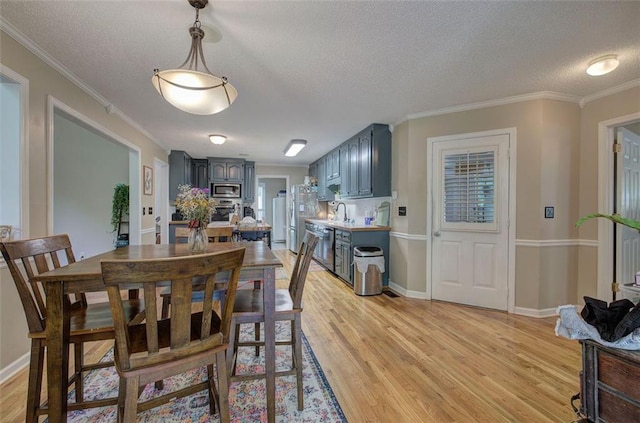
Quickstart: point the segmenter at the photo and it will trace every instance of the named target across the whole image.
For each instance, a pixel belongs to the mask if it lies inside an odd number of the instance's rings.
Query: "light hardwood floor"
[[[358,297],[346,285],[327,272],[309,272],[304,298],[303,329],[349,422],[570,422],[576,419],[569,404],[569,398],[579,390],[580,350],[577,342],[556,337],[554,333],[555,318],[537,319],[447,303],[386,296]],[[24,422],[24,401],[26,389],[26,370],[0,386],[0,422]],[[284,260],[286,269],[290,270],[295,256],[285,250],[276,250],[276,254]],[[101,357],[110,345],[103,343],[92,348],[90,360]]]

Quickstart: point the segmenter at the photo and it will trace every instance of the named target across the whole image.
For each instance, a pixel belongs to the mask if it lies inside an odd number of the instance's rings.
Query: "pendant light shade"
[[[189,0],[190,4],[196,9],[196,19],[193,25],[189,30],[192,40],[191,48],[185,61],[178,69],[166,70],[161,71],[155,68],[152,82],[155,88],[165,100],[175,107],[188,113],[200,115],[210,115],[223,111],[233,103],[237,97],[237,90],[228,82],[226,77],[219,77],[213,74],[207,67],[202,49],[202,39],[205,35],[199,20],[199,10],[207,6],[208,0]],[[198,70],[198,64],[202,65],[202,71]]]

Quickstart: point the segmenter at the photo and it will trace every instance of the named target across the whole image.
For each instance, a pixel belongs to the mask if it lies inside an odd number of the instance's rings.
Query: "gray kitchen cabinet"
[[[192,159],[192,186],[205,189],[203,188],[209,189],[209,179],[208,160],[204,159]]]
[[[346,186],[346,196],[350,198],[358,197],[359,193],[358,160],[359,162],[359,141],[357,136],[356,136],[347,141],[348,161],[348,166]]]
[[[192,185],[192,159],[186,152],[178,150],[172,150],[169,155],[169,200],[174,203],[178,193],[178,186],[186,184]]]
[[[353,247],[369,246],[381,248],[385,259],[385,271],[382,275],[382,281],[384,286],[388,286],[389,264],[389,231],[370,231],[338,229],[336,227],[335,234],[334,273],[350,285],[353,285],[354,274],[354,270]]]
[[[352,284],[351,269],[351,232],[337,229],[335,231],[335,241],[334,266],[336,275],[350,284]]]
[[[242,183],[244,178],[244,160],[236,160],[220,158],[208,158],[209,168],[210,173],[209,178],[212,182],[229,182]]]
[[[313,180],[314,177],[317,181],[318,176],[317,167],[317,162],[313,162],[309,165],[308,174]]]
[[[344,143],[341,147],[341,189],[343,197],[350,198],[383,197],[391,195],[391,134],[387,125],[379,124],[372,124]]]
[[[251,161],[246,161],[244,165],[244,182],[242,188],[242,193],[243,199],[245,203],[253,203],[255,199],[255,162]]]
[[[341,172],[340,163],[340,148],[337,148],[327,154],[326,159],[326,172],[327,186],[334,185],[340,185],[340,170]]]
[[[327,201],[328,199],[327,181],[326,174],[326,156],[321,158],[317,162],[317,175],[318,185],[317,183],[318,192],[317,197],[319,201]]]

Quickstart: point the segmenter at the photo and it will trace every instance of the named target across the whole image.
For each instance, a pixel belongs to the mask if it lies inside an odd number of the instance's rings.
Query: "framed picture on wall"
[[[143,166],[143,177],[144,191],[143,191],[145,195],[152,195],[153,193],[153,170],[152,168],[147,166]]]

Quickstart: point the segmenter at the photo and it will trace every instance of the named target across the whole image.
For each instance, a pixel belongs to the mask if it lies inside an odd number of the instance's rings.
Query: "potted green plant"
[[[129,186],[125,184],[117,184],[114,190],[113,198],[112,203],[112,214],[111,218],[112,232],[118,232],[120,225],[124,216],[128,215],[129,211]]]

